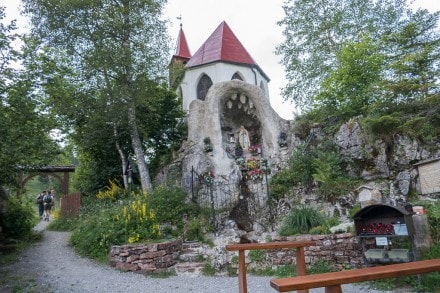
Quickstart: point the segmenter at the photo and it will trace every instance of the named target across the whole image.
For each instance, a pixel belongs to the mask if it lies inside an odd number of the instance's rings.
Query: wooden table
[[[275,249],[296,248],[296,268],[297,276],[302,276],[306,275],[305,252],[305,247],[316,245],[314,241],[281,241],[279,242],[260,243],[256,243],[234,244],[226,245],[226,250],[231,251],[239,251],[239,257],[238,266],[239,272],[238,276],[239,280],[239,293],[247,293],[246,269],[245,256],[245,250],[260,250]],[[297,292],[307,293],[310,292],[306,289]]]

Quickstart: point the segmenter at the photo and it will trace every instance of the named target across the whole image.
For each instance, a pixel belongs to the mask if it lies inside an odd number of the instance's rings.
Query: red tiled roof
[[[177,57],[186,59],[190,59],[191,57],[190,51],[187,43],[185,35],[181,26],[177,40],[176,51],[173,57]]]
[[[221,61],[254,65],[256,65],[255,62],[235,35],[225,21],[223,21],[188,62],[186,66],[191,67],[202,65],[217,61]]]

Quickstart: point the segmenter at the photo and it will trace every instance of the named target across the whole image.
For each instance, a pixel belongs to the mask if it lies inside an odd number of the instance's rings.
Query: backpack
[[[36,203],[39,204],[43,203],[43,195],[41,194],[39,195],[38,196],[36,200]]]
[[[43,199],[44,203],[51,203],[52,201],[52,199],[50,195],[45,195]]]

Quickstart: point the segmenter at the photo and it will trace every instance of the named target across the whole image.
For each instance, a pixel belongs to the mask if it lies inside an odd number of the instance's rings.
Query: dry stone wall
[[[169,241],[171,242],[126,245],[112,246],[109,255],[109,261],[110,265],[124,271],[132,271],[142,273],[151,273],[164,271],[175,265],[182,249],[182,240]]]
[[[350,233],[343,233],[341,234],[307,235],[280,237],[273,238],[273,241],[314,241],[317,245],[305,248],[305,259],[306,265],[312,265],[319,260],[327,261],[336,270],[340,270],[349,266],[358,268],[365,265],[363,257],[362,246],[358,243],[357,238]],[[292,264],[292,260],[295,260],[295,250],[285,250],[281,251],[269,251],[269,259],[273,259],[273,265],[277,265]]]
[[[180,255],[185,252],[182,248],[184,244],[181,240],[163,243],[149,244],[112,246],[109,257],[110,265],[124,271],[130,271],[147,274],[173,269],[180,259],[185,259]],[[312,265],[319,260],[326,260],[335,270],[339,270],[349,267],[361,267],[365,265],[362,254],[362,249],[356,238],[350,233],[345,233],[341,234],[307,235],[283,237],[277,236],[272,241],[298,241],[307,240],[315,241],[316,245],[305,248],[305,260],[307,265]],[[281,250],[270,250],[264,251],[265,255],[263,263],[259,261],[255,261],[248,255],[246,259],[248,268],[260,269],[267,266],[274,267],[284,265],[295,264],[295,250],[289,249],[283,249]],[[207,246],[198,250],[205,259],[218,259],[215,254],[218,253],[228,253],[229,257],[224,258],[220,271],[225,269],[229,266],[233,265],[232,258],[237,254],[234,252],[226,252],[224,247],[219,247],[211,248]]]

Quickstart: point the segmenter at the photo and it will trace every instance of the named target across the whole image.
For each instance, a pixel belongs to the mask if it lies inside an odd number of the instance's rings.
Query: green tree
[[[431,14],[426,10],[419,10],[407,20],[401,29],[386,35],[383,39],[388,71],[382,84],[385,94],[385,103],[390,103],[416,101],[420,101],[429,97],[440,94],[439,80],[440,72],[440,36],[437,26],[440,16],[440,12]]]
[[[377,89],[377,84],[381,77],[383,57],[378,48],[371,38],[367,37],[359,42],[348,42],[344,43],[341,49],[336,55],[336,68],[330,71],[328,76],[323,81],[321,91],[315,99],[317,107],[321,106],[325,107],[328,112],[343,119],[348,119],[351,117],[367,113],[369,105],[376,102],[379,97],[379,93]]]
[[[78,96],[84,101],[80,105],[89,104],[81,118],[90,121],[88,115],[96,117],[102,115],[100,119],[110,126],[114,139],[114,144],[123,143],[128,136],[139,172],[143,192],[151,189],[150,173],[145,160],[148,144],[144,143],[151,139],[150,135],[156,130],[157,123],[140,125],[145,116],[151,117],[150,122],[157,118],[157,108],[163,104],[157,105],[157,91],[158,87],[151,87],[149,82],[161,83],[164,79],[169,49],[169,45],[164,22],[160,18],[165,1],[129,0],[120,1],[104,0],[92,1],[24,0],[25,11],[31,18],[33,26],[33,34],[53,49],[50,54],[56,56],[57,63],[64,60],[65,67],[72,67],[77,76],[69,82],[75,81],[76,90],[71,97],[59,97],[52,92],[52,101],[58,98],[66,105],[73,104],[73,108],[79,108],[70,100]],[[124,168],[128,155],[123,147],[117,148]],[[139,113],[139,108],[144,108],[148,104],[148,111]],[[93,115],[88,111],[94,106],[98,106]],[[75,121],[84,126],[84,121],[77,121],[78,116],[73,115]]]
[[[50,132],[56,126],[48,115],[42,111],[37,88],[32,79],[27,73],[26,64],[23,65],[25,69],[17,69],[16,64],[23,60],[23,56],[18,51],[14,50],[12,44],[19,36],[14,33],[16,27],[14,22],[7,25],[3,25],[4,13],[4,8],[0,6],[0,41],[1,45],[0,64],[0,174],[0,185],[16,186],[17,173],[20,168],[29,168],[49,163],[57,154],[57,145],[50,137]]]
[[[306,0],[289,0],[284,6],[285,17],[278,24],[284,27],[285,41],[277,47],[277,54],[282,55],[282,62],[285,67],[288,83],[283,90],[284,99],[294,101],[298,106],[305,108],[311,105],[320,90],[322,81],[337,67],[337,53],[342,49],[343,44],[359,42],[367,33],[374,40],[378,39],[385,34],[399,30],[403,24],[402,20],[412,13],[409,9],[405,0],[378,0],[374,1],[356,0],[330,0],[326,1]]]

